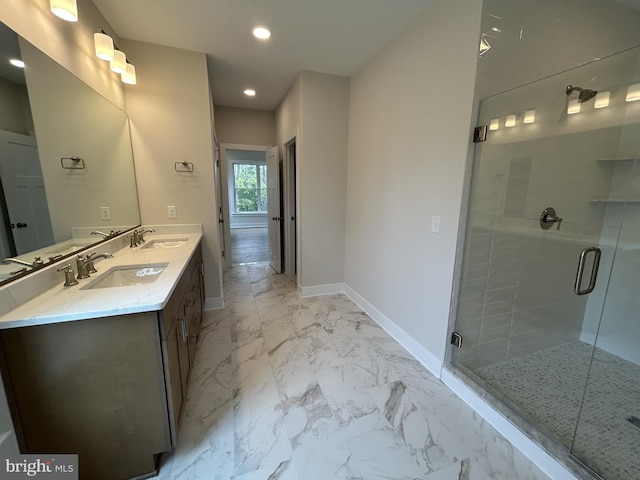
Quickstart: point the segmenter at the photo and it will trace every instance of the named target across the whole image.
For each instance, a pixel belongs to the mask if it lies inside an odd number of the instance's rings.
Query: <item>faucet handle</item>
[[[76,257],[77,271],[78,269],[77,280],[89,278],[89,273],[87,268],[87,264],[91,261],[86,257],[81,254]]]
[[[77,280],[74,277],[74,272],[72,267],[71,264],[67,264],[57,269],[58,272],[64,272],[65,276],[65,281],[64,286],[66,287],[73,286],[78,284]]]

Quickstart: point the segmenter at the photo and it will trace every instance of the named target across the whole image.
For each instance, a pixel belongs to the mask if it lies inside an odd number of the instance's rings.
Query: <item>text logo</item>
[[[17,455],[3,458],[0,464],[0,480],[34,479],[39,480],[78,480],[78,455]]]

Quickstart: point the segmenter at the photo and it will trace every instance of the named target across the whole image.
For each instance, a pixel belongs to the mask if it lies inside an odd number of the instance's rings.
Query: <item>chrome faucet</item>
[[[149,229],[143,230],[142,228],[139,232],[138,230],[138,237],[139,243],[143,243],[145,242],[144,235],[146,233],[155,233],[155,230],[153,229]]]
[[[30,263],[16,258],[6,258],[0,262],[0,263],[5,264],[13,263],[21,265],[35,269],[41,268],[44,264],[40,257],[35,257],[34,261]]]
[[[90,233],[92,235],[100,235],[104,237],[102,238],[107,238],[114,234],[113,230],[112,232],[108,234],[98,230],[95,230]]]
[[[130,248],[132,248],[137,247],[140,242],[140,239],[139,232],[136,230],[131,234],[126,237],[130,240]]]
[[[93,265],[93,261],[98,258],[113,258],[113,255],[107,253],[103,253],[97,254],[94,252],[85,257],[82,255],[78,255],[76,259],[76,263],[78,272],[77,278],[78,280],[88,278],[90,277],[90,273],[96,273],[97,271]]]

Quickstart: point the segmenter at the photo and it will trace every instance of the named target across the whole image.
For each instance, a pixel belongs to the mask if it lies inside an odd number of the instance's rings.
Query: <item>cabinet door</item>
[[[190,365],[191,365],[189,349],[189,339],[186,310],[186,306],[182,308],[183,315],[176,321],[178,332],[179,353],[180,367],[180,374],[183,396],[183,400],[186,400],[187,390],[187,384],[190,371]]]
[[[172,423],[174,431],[172,438],[172,442],[175,446],[183,405],[183,386],[181,377],[180,354],[180,350],[182,342],[180,325],[180,321],[176,321],[170,330],[166,342],[166,352],[168,360],[169,385],[171,401],[170,411],[172,415]]]

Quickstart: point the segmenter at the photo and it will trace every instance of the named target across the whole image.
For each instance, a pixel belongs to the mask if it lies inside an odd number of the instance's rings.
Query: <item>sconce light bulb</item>
[[[110,63],[110,67],[113,72],[120,74],[126,73],[126,56],[123,51],[118,50],[114,50],[114,59]]]
[[[604,92],[600,92],[596,95],[595,99],[594,108],[598,109],[607,107],[609,105],[610,97],[610,92],[606,91]]]
[[[628,87],[627,92],[625,99],[626,103],[627,102],[637,101],[640,100],[640,84],[633,84]]]
[[[499,129],[499,119],[497,118],[495,118],[490,121],[490,123],[489,130],[494,131]]]
[[[523,123],[528,124],[534,123],[535,121],[535,110],[527,110],[524,115]]]
[[[579,113],[581,108],[578,99],[571,99],[568,104],[567,113],[570,115]]]
[[[103,60],[110,62],[114,60],[114,46],[113,41],[111,37],[103,33],[95,33],[94,36],[95,52],[97,57]]]
[[[131,85],[135,85],[137,82],[135,67],[131,63],[127,63],[126,66],[126,72],[122,74],[121,78],[123,83]]]
[[[50,8],[52,13],[58,17],[66,21],[73,22],[78,22],[78,14],[76,0],[50,0]]]
[[[507,115],[505,122],[505,127],[511,127],[515,126],[516,122],[516,115],[512,114],[513,115]]]

